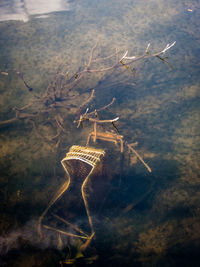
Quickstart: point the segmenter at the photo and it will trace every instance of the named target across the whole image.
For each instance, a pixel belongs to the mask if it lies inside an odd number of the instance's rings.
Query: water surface
[[[200,91],[199,68],[199,1],[165,0],[138,1],[125,0],[105,1],[47,1],[25,1],[2,1],[0,5],[0,88],[1,122],[15,118],[17,109],[23,109],[27,104],[34,103],[19,114],[35,115],[40,109],[42,115],[23,118],[12,123],[1,125],[1,137],[0,141],[1,153],[0,160],[1,174],[0,179],[1,201],[0,248],[2,264],[9,266],[60,266],[60,262],[70,257],[69,248],[74,258],[80,242],[64,237],[63,249],[58,250],[56,237],[49,232],[41,242],[36,232],[37,220],[53,196],[56,190],[65,180],[65,174],[60,162],[72,144],[85,145],[88,134],[92,129],[92,124],[85,122],[83,130],[73,123],[79,116],[79,109],[95,88],[95,97],[88,105],[90,112],[108,104],[114,96],[117,100],[107,109],[99,112],[100,119],[120,118],[116,124],[120,133],[128,143],[138,142],[136,149],[152,169],[150,174],[143,164],[133,156],[130,159],[131,165],[126,165],[127,155],[123,166],[119,148],[110,143],[101,141],[91,145],[106,150],[107,156],[102,174],[102,183],[97,179],[92,186],[96,191],[93,206],[96,237],[81,260],[75,262],[74,266],[84,265],[105,266],[195,266],[199,265],[198,253],[200,242],[199,224],[200,220],[199,145],[199,105]],[[123,66],[113,70],[87,74],[71,90],[69,99],[63,103],[67,106],[50,110],[52,103],[38,102],[38,97],[44,96],[46,88],[56,79],[56,73],[62,72],[63,79],[69,79],[82,70],[88,64],[91,50],[98,41],[93,58],[106,57],[120,50],[119,57],[128,50],[128,56],[139,56],[144,54],[146,47],[150,42],[149,53],[159,52],[169,43],[177,42],[164,56],[170,65],[166,64],[157,57],[137,61],[128,69]],[[85,215],[69,205],[77,201],[66,194],[55,207],[55,211],[70,215],[73,221],[81,225],[85,222]],[[118,59],[114,57],[102,63],[93,62],[92,69],[109,67]],[[58,133],[59,123],[63,123],[66,130]],[[17,73],[22,73],[25,84]],[[109,125],[107,131],[115,130]],[[73,217],[74,211],[78,217]]]

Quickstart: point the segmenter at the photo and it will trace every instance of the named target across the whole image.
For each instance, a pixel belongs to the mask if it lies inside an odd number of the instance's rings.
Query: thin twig
[[[95,114],[100,111],[104,110],[108,108],[112,105],[113,105],[114,101],[115,103],[116,98],[114,97],[110,103],[98,109],[96,109],[93,111],[89,113],[88,112],[88,116]]]
[[[72,224],[63,218],[53,213],[52,214],[53,216],[67,225],[74,229],[78,232],[86,236],[87,237],[89,237],[89,235],[84,232],[78,227],[77,226]]]
[[[93,63],[95,63],[99,61],[103,61],[111,58],[119,54],[121,52],[118,50],[116,50],[116,52],[112,54],[111,55],[106,57],[93,59]]]
[[[43,225],[43,227],[49,230],[51,230],[59,233],[65,235],[74,237],[78,238],[76,237],[83,239],[90,239],[90,237],[84,236],[82,236],[66,232],[62,230],[57,229],[57,228],[45,225]]]
[[[95,94],[95,90],[93,89],[90,96],[89,97],[80,107],[77,112],[78,113],[80,113],[84,107],[88,105],[93,99]]]
[[[127,143],[128,148],[134,153],[145,166],[149,172],[152,172],[151,168],[149,167],[147,163],[145,163],[141,156],[139,154],[133,147],[128,144]]]

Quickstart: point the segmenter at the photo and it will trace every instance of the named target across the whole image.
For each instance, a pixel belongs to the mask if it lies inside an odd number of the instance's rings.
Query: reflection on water
[[[76,8],[65,12],[58,12],[46,19],[33,19],[32,14],[44,15],[48,12],[70,8],[67,1],[49,1],[47,10],[45,0],[39,5],[38,1],[16,2],[1,1],[0,46],[0,122],[15,118],[14,123],[0,124],[0,170],[0,194],[1,200],[0,241],[1,265],[16,266],[59,266],[59,261],[72,258],[88,264],[95,260],[97,266],[199,266],[200,214],[200,188],[199,147],[200,143],[199,104],[200,93],[199,64],[199,1],[161,0],[142,1],[138,0],[90,0],[80,1],[76,0]],[[58,189],[66,180],[60,161],[72,145],[85,146],[90,131],[94,131],[91,137],[98,140],[90,145],[106,150],[105,164],[87,189],[92,200],[92,218],[96,235],[84,255],[78,252],[81,243],[67,236],[62,241],[50,231],[45,232],[45,238],[41,241],[36,233],[36,226],[38,219]],[[82,210],[81,194],[78,199],[69,188],[70,199],[66,194],[49,211],[49,215],[44,219],[48,222],[55,213],[83,229],[88,228]],[[97,73],[91,72],[81,76],[88,67],[93,70],[112,66],[119,58],[116,49],[120,51],[120,57],[128,50],[128,56],[142,55],[150,41],[149,53],[155,53],[176,40],[176,44],[164,55],[173,69],[156,57],[138,61],[132,65]],[[108,141],[116,128],[128,143],[131,143],[152,169],[152,173],[148,173],[140,161],[134,156],[121,157],[120,148]],[[89,106],[88,114],[112,102],[115,96],[115,102],[108,108],[92,114],[92,118],[99,116],[100,120],[119,117],[114,126],[110,124],[103,128],[100,124],[96,134],[88,120],[84,120],[82,129],[72,122],[78,119],[77,114],[84,113]],[[2,21],[11,13],[28,23],[16,21]],[[82,183],[76,179],[72,185],[74,190]],[[91,57],[91,51],[97,40],[99,41]],[[101,140],[96,137],[99,132],[104,133]]]
[[[43,0],[2,0],[0,3],[0,21],[13,20],[20,20],[26,22],[29,20],[29,16],[32,15],[38,15],[40,14],[44,16],[39,16],[41,17],[47,17],[47,15],[45,16],[43,14],[47,14],[53,12],[60,11],[64,11],[69,10],[69,4],[67,0],[47,0],[49,1]]]

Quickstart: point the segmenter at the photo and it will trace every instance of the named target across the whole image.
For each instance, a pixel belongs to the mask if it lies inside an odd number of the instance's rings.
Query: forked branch
[[[70,112],[76,116],[81,114],[83,110],[95,97],[95,90],[93,89],[89,97],[80,105],[76,104],[75,99],[82,96],[75,91],[75,88],[86,75],[92,73],[104,72],[122,67],[130,70],[134,76],[134,72],[130,66],[132,64],[137,61],[153,57],[157,57],[158,58],[171,67],[166,60],[166,57],[161,56],[174,46],[176,42],[166,45],[165,48],[158,52],[152,54],[149,52],[150,44],[148,44],[143,55],[139,56],[128,56],[128,50],[123,53],[118,50],[107,56],[103,57],[95,57],[95,51],[97,47],[97,42],[92,48],[87,61],[83,69],[77,72],[69,78],[67,64],[60,64],[57,69],[51,81],[42,95],[34,93],[34,87],[30,86],[25,80],[24,75],[18,71],[16,73],[23,82],[24,85],[32,95],[32,98],[29,103],[20,108],[15,108],[15,117],[0,122],[0,126],[5,126],[20,120],[26,122],[31,120],[35,126],[39,124],[45,124],[47,120],[52,127],[54,132],[56,127],[56,137],[60,140],[56,140],[57,144],[60,142],[61,134],[69,132],[64,128],[64,123],[67,119],[67,116]],[[88,111],[84,114],[80,116],[78,126],[82,125],[82,122],[89,119],[93,123],[102,123],[92,116],[109,107],[114,103],[115,99],[114,97],[111,102],[103,107],[89,113]],[[72,90],[74,90],[74,94],[71,94]],[[57,138],[53,138],[54,142]],[[114,125],[114,122],[109,121]]]

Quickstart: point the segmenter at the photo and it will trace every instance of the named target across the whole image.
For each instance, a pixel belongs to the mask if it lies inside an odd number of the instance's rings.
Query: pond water
[[[0,243],[0,265],[5,266],[159,266],[199,266],[200,228],[200,166],[200,126],[199,122],[200,110],[200,89],[199,66],[200,42],[199,23],[200,9],[198,0],[122,0],[90,0],[78,1],[10,0],[0,2],[0,152],[0,194],[1,198]],[[105,140],[90,141],[90,146],[105,150],[105,156],[94,174],[88,187],[87,196],[95,234],[87,249],[81,251],[84,240],[59,233],[51,229],[44,229],[42,239],[37,232],[38,220],[59,188],[67,180],[61,161],[72,145],[86,146],[87,136],[93,129],[93,123],[91,119],[109,120],[119,117],[114,126],[110,123],[96,129],[110,136],[123,135],[124,143],[124,153],[120,153],[120,146]],[[80,179],[86,179],[82,167],[76,167],[73,173],[72,186],[48,211],[43,218],[55,228],[59,226],[55,219],[59,216],[90,232],[84,205],[80,191],[81,183]],[[131,144],[150,168],[151,173],[135,154],[130,152],[126,147]],[[85,113],[87,107],[94,115],[85,115],[82,128],[77,126],[81,114]],[[166,53],[159,53],[169,44],[176,42]],[[70,232],[75,234],[75,229],[67,224]],[[127,52],[126,56],[136,58],[120,60]],[[95,117],[94,109],[98,110],[98,117]]]

